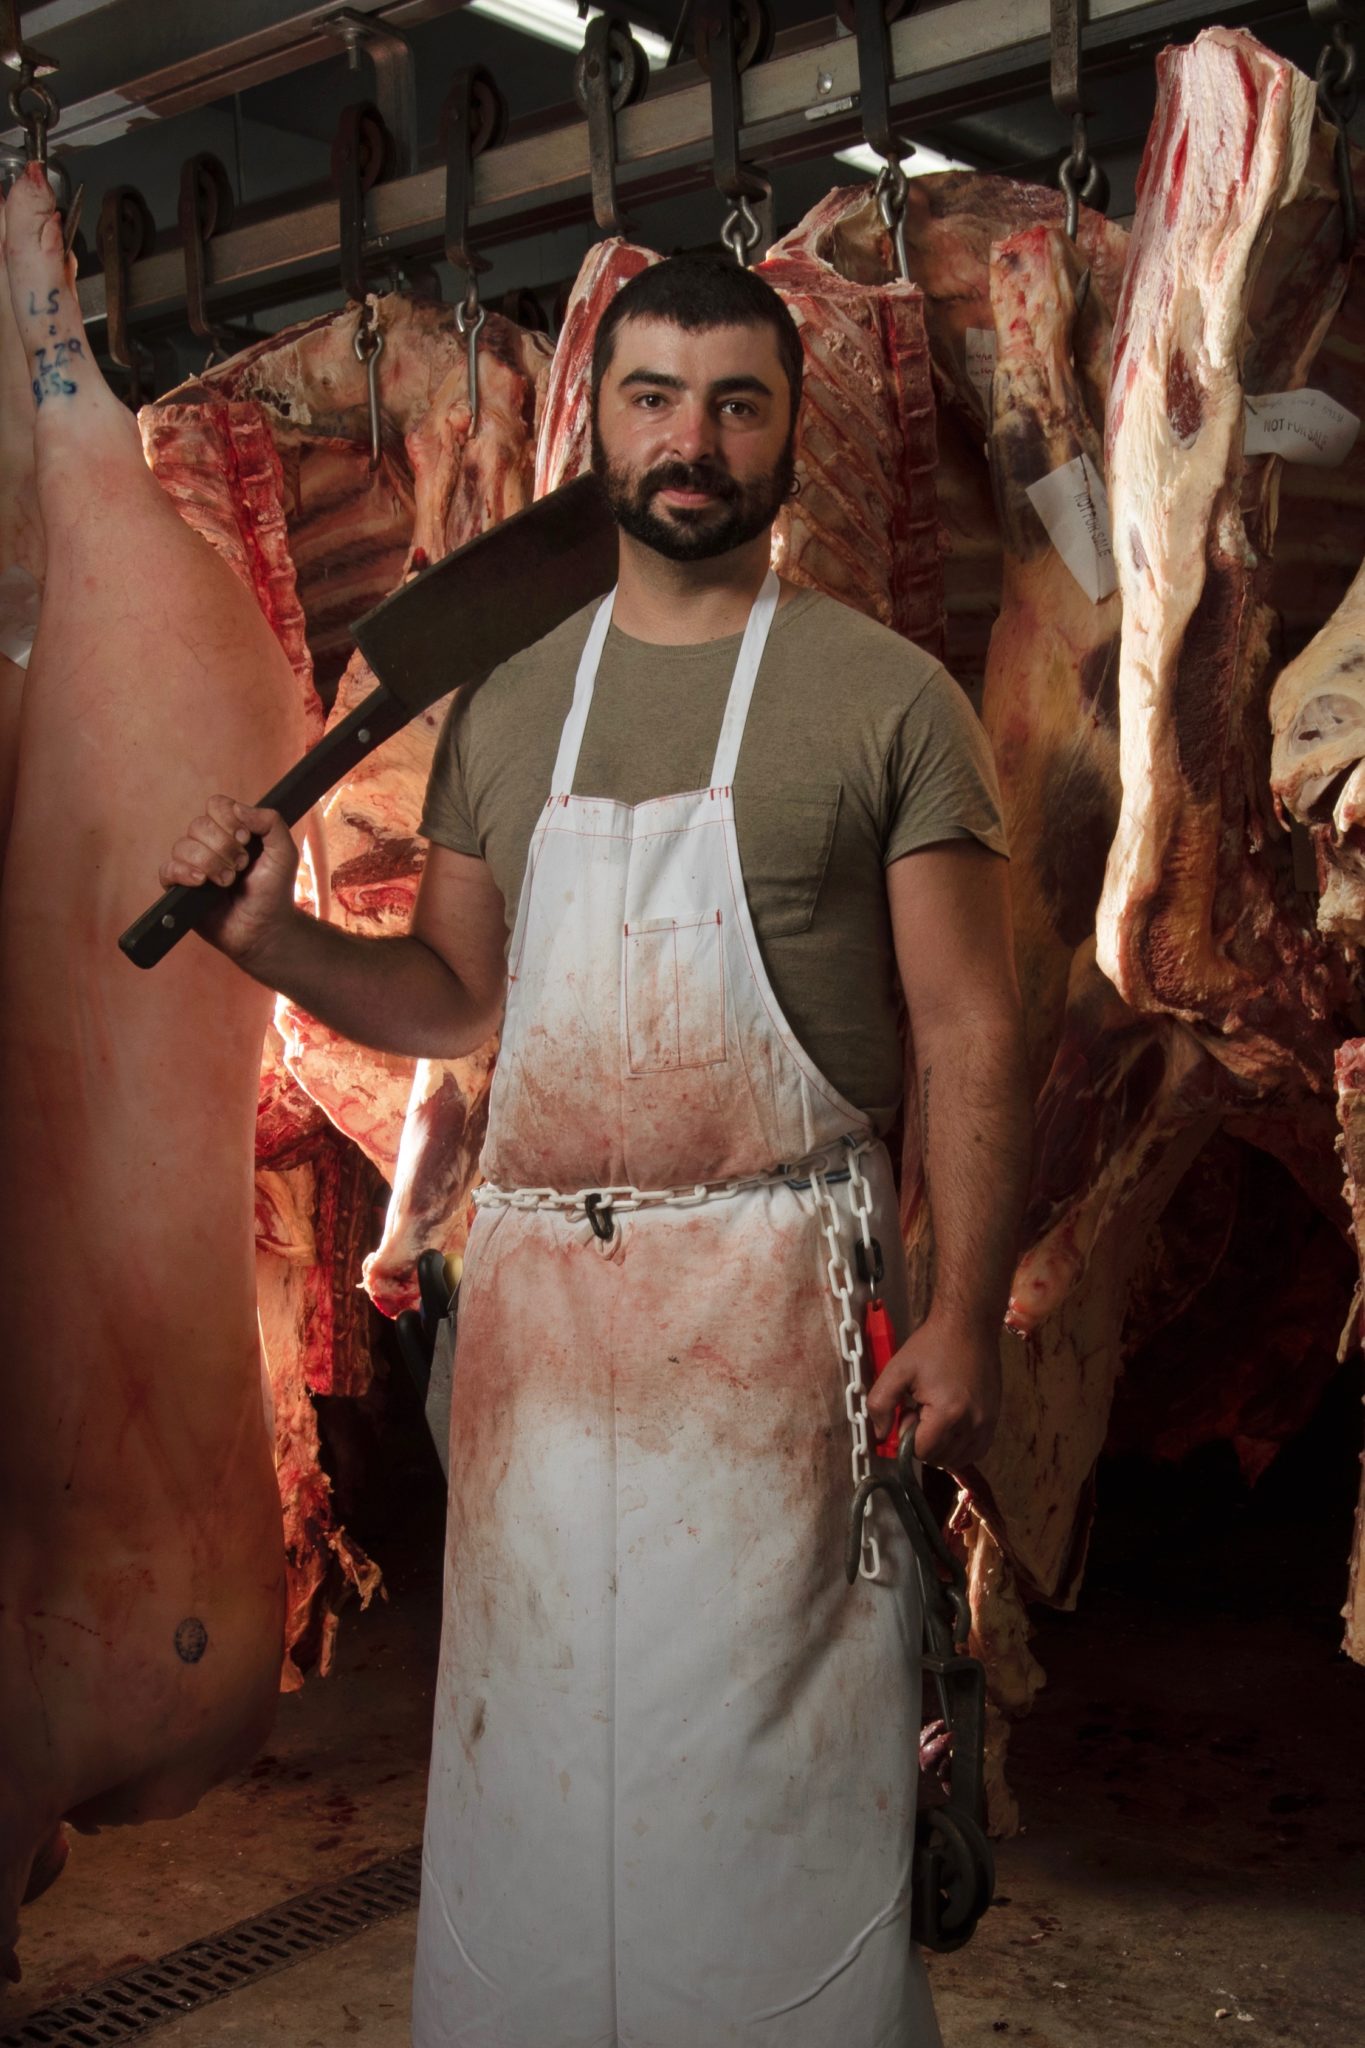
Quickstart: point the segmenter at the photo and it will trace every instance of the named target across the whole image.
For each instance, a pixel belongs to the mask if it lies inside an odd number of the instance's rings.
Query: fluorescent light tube
[[[586,23],[579,17],[575,0],[468,0],[469,10],[514,29],[567,50],[580,51],[583,46]],[[632,24],[631,32],[654,68],[666,64],[670,46],[666,38]],[[604,10],[592,6],[588,15],[593,16]]]
[[[907,178],[951,170],[966,170],[972,167],[921,144],[916,144],[914,154],[902,161],[901,167]],[[884,160],[867,145],[860,145],[835,153],[837,160],[863,172],[869,176],[874,176],[882,169]],[[474,0],[474,4],[480,4],[480,0]]]

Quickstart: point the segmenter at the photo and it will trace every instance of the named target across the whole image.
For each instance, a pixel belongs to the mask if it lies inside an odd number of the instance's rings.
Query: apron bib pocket
[[[725,978],[721,912],[718,908],[702,917],[654,919],[624,927],[624,977],[628,1070],[633,1076],[718,1064],[726,1061]]]

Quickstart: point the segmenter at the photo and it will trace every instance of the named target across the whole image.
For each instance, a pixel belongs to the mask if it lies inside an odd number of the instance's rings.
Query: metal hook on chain
[[[471,436],[477,431],[479,415],[478,337],[486,318],[486,311],[480,300],[476,275],[472,270],[467,275],[466,297],[456,310],[457,329],[466,343],[468,395],[470,410],[469,432]]]
[[[1079,230],[1079,217],[1082,194],[1094,168],[1090,154],[1085,116],[1079,109],[1073,116],[1072,147],[1059,167],[1058,180],[1065,199],[1065,232],[1074,244]]]
[[[1082,202],[1103,213],[1107,208],[1109,196],[1108,179],[1090,154],[1086,114],[1081,93],[1081,25],[1079,0],[1051,0],[1051,68],[1050,95],[1056,112],[1072,117],[1071,147],[1058,169],[1058,181],[1065,199],[1065,222],[1068,238],[1074,243],[1077,237]]]
[[[753,63],[762,62],[771,41],[772,25],[766,0],[707,0],[697,19],[697,53],[710,82],[714,186],[728,203],[720,239],[740,266],[746,267],[766,236],[756,208],[767,210],[771,201],[770,181],[742,159],[740,144],[742,117],[742,74]]]
[[[370,472],[378,471],[382,457],[382,420],[378,379],[378,364],[385,345],[384,336],[379,324],[377,305],[373,296],[367,296],[360,309],[354,343],[354,351],[366,372],[370,438]]]
[[[741,193],[737,198],[721,229],[721,240],[740,267],[748,267],[753,255],[763,238],[763,229],[747,197]]]
[[[1317,99],[1336,129],[1335,163],[1343,217],[1342,255],[1349,259],[1357,239],[1358,217],[1354,185],[1349,128],[1359,103],[1359,91],[1356,84],[1357,54],[1346,18],[1332,19],[1330,39],[1322,48],[1316,69]]]
[[[907,180],[898,159],[887,157],[878,173],[874,187],[880,218],[892,237],[899,277],[904,282],[911,281],[905,226],[906,214]]]
[[[47,133],[59,124],[60,110],[56,94],[38,76],[34,63],[27,58],[19,68],[19,79],[9,92],[9,106],[14,117],[25,129],[28,161],[37,163],[46,169],[48,161]]]

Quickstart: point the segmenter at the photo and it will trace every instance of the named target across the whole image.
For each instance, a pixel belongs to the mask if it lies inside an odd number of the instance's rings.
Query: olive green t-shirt
[[[1002,855],[1006,850],[993,762],[985,735],[964,694],[938,662],[901,636],[822,594],[802,589],[779,606],[751,702],[734,784],[737,838],[750,911],[774,991],[797,1038],[832,1085],[884,1130],[896,1114],[903,1083],[893,946],[883,869],[889,862],[933,844],[969,837]],[[531,836],[546,799],[594,604],[503,665],[479,689],[456,697],[437,743],[420,830],[428,839],[487,862],[503,896],[510,939]],[[611,628],[604,648],[572,792],[631,804],[707,786],[742,635],[681,647],[639,642]]]

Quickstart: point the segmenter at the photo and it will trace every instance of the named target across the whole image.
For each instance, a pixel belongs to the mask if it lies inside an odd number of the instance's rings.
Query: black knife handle
[[[134,964],[145,969],[154,966],[171,950],[185,932],[196,928],[204,914],[231,892],[230,888],[207,880],[199,886],[174,885],[120,936],[119,947]],[[246,874],[262,850],[263,840],[254,834],[247,845],[248,862]]]
[[[383,688],[372,692],[261,798],[258,807],[277,810],[291,826],[364,758],[408,722],[410,713]],[[123,932],[118,941],[120,949],[133,964],[145,969],[156,965],[221,897],[219,885],[207,882],[199,886],[175,885]],[[254,838],[248,850],[252,860],[260,852],[261,842]]]

